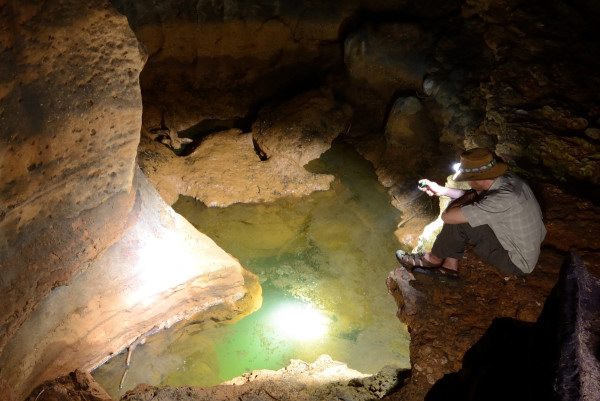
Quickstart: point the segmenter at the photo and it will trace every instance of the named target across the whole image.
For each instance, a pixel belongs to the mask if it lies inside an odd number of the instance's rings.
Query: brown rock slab
[[[304,196],[318,190],[327,190],[335,177],[328,175],[311,173],[295,160],[284,157],[273,157],[262,162],[254,150],[251,133],[243,133],[239,130],[233,129],[228,131],[212,134],[205,138],[197,149],[188,156],[178,157],[157,142],[143,141],[140,148],[140,166],[167,202],[174,203],[179,195],[191,196],[210,206],[224,207],[238,202],[266,202],[289,196]]]
[[[138,173],[136,181],[136,199],[134,212],[130,217],[130,227],[118,241],[88,265],[86,269],[65,286],[52,291],[20,327],[8,343],[0,358],[0,378],[10,385],[16,399],[20,399],[35,386],[44,381],[78,369],[89,371],[133,343],[139,342],[146,336],[218,305],[228,305],[233,316],[255,309],[260,302],[260,288],[251,284],[256,278],[242,268],[238,262],[166,205],[142,174]],[[252,298],[252,302],[236,305],[246,294]],[[256,293],[248,294],[250,286]]]

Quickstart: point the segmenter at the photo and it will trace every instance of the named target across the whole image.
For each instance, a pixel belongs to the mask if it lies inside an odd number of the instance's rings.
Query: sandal
[[[438,266],[434,267],[415,267],[412,271],[413,274],[421,274],[433,276],[443,277],[454,280],[458,280],[460,278],[459,274],[457,270],[450,269],[443,266]]]
[[[402,266],[412,271],[414,269],[418,267],[428,269],[432,269],[440,267],[442,265],[436,265],[426,260],[423,253],[417,253],[415,254],[411,253],[407,253],[401,250],[397,250],[395,254],[397,259]]]

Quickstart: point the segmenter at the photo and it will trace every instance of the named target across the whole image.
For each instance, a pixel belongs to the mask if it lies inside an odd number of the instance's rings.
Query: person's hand
[[[434,182],[427,179],[421,179],[418,183],[418,188],[425,193],[430,196],[440,196],[444,195],[444,187]]]

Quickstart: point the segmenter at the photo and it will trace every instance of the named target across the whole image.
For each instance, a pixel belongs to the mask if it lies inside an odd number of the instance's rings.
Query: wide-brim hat
[[[463,152],[460,157],[460,165],[457,170],[457,173],[453,176],[454,181],[471,181],[493,179],[505,174],[508,168],[507,164],[499,161],[493,153],[487,149],[483,148],[475,148]]]

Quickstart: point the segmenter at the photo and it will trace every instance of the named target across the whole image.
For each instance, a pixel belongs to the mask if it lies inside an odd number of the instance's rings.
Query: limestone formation
[[[2,307],[0,314],[0,352],[41,300],[54,289],[68,283],[105,249],[120,238],[125,229],[135,197],[132,185],[141,116],[141,99],[137,77],[145,60],[125,18],[110,7],[108,1],[64,1],[25,3],[13,1],[4,4],[1,14],[0,115],[0,252]],[[5,375],[8,367],[2,364],[0,376]]]
[[[191,196],[210,206],[222,207],[239,202],[268,202],[282,197],[307,195],[315,191],[328,189],[334,176],[310,173],[304,166],[310,161],[316,159],[329,148],[333,139],[347,130],[350,123],[351,108],[334,100],[331,92],[311,91],[285,102],[264,108],[260,113],[251,133],[244,133],[237,129],[212,134],[205,137],[190,155],[179,157],[147,136],[142,139],[139,158],[140,166],[168,202],[173,204],[179,195]]]
[[[400,311],[411,327],[411,382],[388,399],[420,400],[439,377],[459,370],[464,353],[481,337],[495,317],[506,316],[533,323],[557,274],[555,267],[568,248],[577,247],[592,272],[598,272],[598,207],[586,198],[598,197],[600,110],[599,6],[592,0],[542,2],[515,0],[375,0],[218,2],[202,0],[85,0],[25,1],[9,0],[0,6],[0,289],[0,399],[21,400],[39,381],[78,368],[87,369],[146,334],[214,303],[233,301],[244,294],[247,276],[238,263],[180,220],[134,172],[141,127],[145,133],[138,154],[141,167],[169,203],[183,193],[210,205],[223,206],[236,202],[262,202],[328,188],[334,177],[309,173],[302,166],[322,152],[340,131],[374,164],[380,181],[390,188],[394,204],[404,212],[404,225],[397,235],[409,239],[438,209],[414,194],[416,180],[424,176],[441,182],[462,147],[489,146],[540,187],[548,234],[538,268],[525,279],[504,281],[467,253],[463,280],[454,287],[408,280],[402,283],[409,296]],[[289,386],[290,398],[310,396],[380,396],[376,384],[353,380],[348,387]],[[269,381],[262,388],[246,377],[247,400],[283,397]],[[149,273],[141,268],[159,261],[170,269],[153,270],[160,278],[166,270],[181,282],[162,280],[165,287],[153,287]],[[185,254],[197,257],[177,271],[169,257],[186,244]],[[68,389],[49,388],[32,395],[33,401],[73,394]],[[197,394],[195,389],[165,389],[161,396]],[[169,302],[173,310],[160,312],[149,301]],[[75,387],[86,387],[80,373],[69,379]],[[312,98],[313,88],[326,88],[332,92]],[[321,374],[315,366],[297,363],[309,373]],[[406,272],[395,272],[392,282],[411,276]],[[183,156],[177,156],[160,141],[176,150],[182,143]],[[569,196],[564,190],[586,190],[578,197]],[[340,101],[354,108],[353,121]],[[143,48],[151,56],[138,81],[145,58]],[[144,289],[154,289],[156,297],[144,297]],[[540,180],[550,180],[559,186],[541,185]],[[140,388],[140,395],[161,390]],[[416,151],[423,139],[425,151]]]
[[[0,313],[0,400],[22,399],[40,381],[80,368],[88,370],[143,335],[219,303],[232,303],[246,294],[244,272],[239,263],[175,214],[140,176],[134,180],[135,161],[141,123],[142,108],[138,77],[145,58],[124,16],[117,13],[107,1],[59,1],[27,3],[12,1],[1,8],[0,124],[0,254],[2,306]]]
[[[87,266],[83,272],[69,282],[68,286],[56,289],[45,298],[12,337],[0,358],[0,366],[12,368],[2,371],[2,378],[9,383],[18,399],[27,394],[33,387],[41,382],[78,369],[89,371],[137,340],[216,305],[232,305],[246,295],[254,300],[232,315],[251,312],[260,302],[260,292],[245,294],[255,278],[250,274],[244,272],[238,261],[225,252],[165,204],[145,178],[139,173],[136,180],[136,200],[130,227],[122,238]]]
[[[213,134],[204,139],[201,145],[189,156],[177,157],[172,152],[156,142],[146,141],[141,144],[140,165],[166,201],[173,204],[179,195],[191,196],[210,206],[224,207],[238,202],[257,202],[272,201],[285,196],[306,196],[314,191],[328,189],[334,177],[330,175],[314,174],[287,159],[277,157],[263,162],[254,150],[251,133],[243,133],[239,130],[234,129],[229,131]]]

